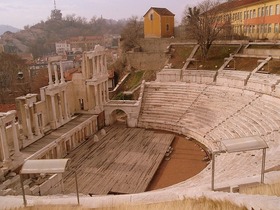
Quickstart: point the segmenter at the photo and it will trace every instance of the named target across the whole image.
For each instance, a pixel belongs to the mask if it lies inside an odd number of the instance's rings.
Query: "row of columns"
[[[94,97],[96,104],[97,107],[100,107],[107,103],[109,101],[108,84],[108,80],[105,81],[99,84],[94,85]]]
[[[50,95],[51,100],[51,104],[52,120],[54,124],[54,128],[57,128],[57,122],[61,123],[60,124],[69,120],[70,119],[70,115],[68,111],[67,102],[66,90],[63,90],[58,93]]]
[[[10,155],[8,143],[8,129],[10,128],[11,130],[13,142],[13,145],[15,154],[16,156],[19,152],[19,145],[17,131],[16,127],[15,118],[16,111],[8,111],[5,116],[1,116],[0,121],[0,132],[1,152],[2,156],[1,158],[3,162],[6,162],[10,160]],[[8,124],[9,126],[6,125]]]
[[[80,127],[66,137],[61,140],[63,141],[58,141],[58,142],[55,146],[51,148],[39,157],[37,158],[42,159],[62,158],[69,152],[73,149],[77,147],[80,143],[86,139],[86,137],[93,135],[97,130],[96,119],[90,121],[84,125]]]
[[[93,65],[92,72],[92,78],[93,80],[96,76],[97,75],[103,74],[107,74],[107,69],[106,64],[107,62],[106,55],[104,54],[96,56],[95,56],[91,59],[92,61],[92,67]]]
[[[38,113],[36,109],[36,105],[32,104],[33,105],[24,104],[25,118],[24,116],[22,120],[24,120],[26,124],[26,126],[24,130],[24,132],[27,136],[28,139],[31,140],[34,138],[34,134],[36,136],[40,136],[44,134],[43,128],[44,124],[45,124],[43,116],[42,118],[42,113]]]
[[[61,83],[65,83],[63,68],[62,61],[60,61],[60,82],[59,80],[58,71],[58,67],[57,65],[50,62],[48,64],[48,68],[49,84],[50,86],[57,85]],[[55,79],[53,82],[53,74],[54,72]]]

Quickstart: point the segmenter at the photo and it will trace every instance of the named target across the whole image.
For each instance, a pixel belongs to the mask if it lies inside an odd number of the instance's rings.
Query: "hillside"
[[[76,17],[75,15],[71,15],[59,20],[51,20],[43,21],[30,27],[26,26],[23,30],[15,33],[9,32],[4,33],[1,37],[1,40],[3,43],[7,52],[13,53],[18,52],[29,52],[33,53],[34,57],[38,57],[44,55],[54,52],[54,43],[58,41],[67,39],[71,37],[80,36],[90,36],[112,34],[119,34],[126,22],[126,20],[121,20],[119,21],[103,19],[103,18],[92,19],[88,21],[80,17]]]
[[[9,31],[15,33],[13,32],[18,32],[20,29],[14,27],[9,25],[0,25],[0,35],[1,35],[6,32]]]

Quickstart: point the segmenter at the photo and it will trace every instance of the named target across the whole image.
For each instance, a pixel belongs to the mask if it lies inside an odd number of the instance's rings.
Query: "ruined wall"
[[[169,46],[173,43],[183,43],[185,40],[173,38],[163,38],[159,39],[148,38],[144,39],[138,40],[141,47],[141,51],[139,52],[130,52],[126,54],[127,64],[134,68],[134,69],[141,70],[161,70],[164,66],[164,65],[168,58],[167,51],[168,53],[168,46]]]
[[[167,55],[164,53],[142,52],[136,52],[132,53],[127,53],[126,56],[127,60],[127,64],[131,66],[133,68],[139,70],[161,70],[163,67],[167,59]]]
[[[154,38],[147,38],[139,40],[139,43],[143,52],[164,52],[171,43],[177,41],[175,42],[179,41],[177,39],[167,38],[156,39]]]

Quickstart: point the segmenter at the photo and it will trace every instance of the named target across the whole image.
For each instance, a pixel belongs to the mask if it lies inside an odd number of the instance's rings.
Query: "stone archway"
[[[128,125],[127,124],[128,115],[124,110],[120,109],[116,109],[112,111],[110,115],[110,124],[115,123],[120,123]]]
[[[105,116],[105,123],[108,127],[108,125],[112,125],[116,120],[115,115],[115,110],[120,110],[125,113],[127,117],[126,122],[127,126],[130,127],[136,127],[137,125],[140,109],[140,103],[137,101],[111,101],[104,106]]]
[[[118,108],[111,110],[108,114],[107,112],[107,116],[106,119],[107,117],[106,123],[107,125],[111,125],[117,122],[118,123],[122,123],[127,125],[128,123],[129,118],[129,114],[124,110],[119,108]]]

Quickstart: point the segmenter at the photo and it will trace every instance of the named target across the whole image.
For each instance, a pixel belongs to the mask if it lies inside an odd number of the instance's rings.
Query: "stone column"
[[[95,57],[97,58],[97,74],[101,73],[100,72],[100,56]]]
[[[108,84],[108,80],[106,80],[105,84],[106,82],[106,100],[108,103],[109,99],[109,95]]]
[[[20,152],[19,148],[19,144],[18,139],[16,127],[15,120],[14,118],[12,121],[12,128],[13,138],[14,148],[15,154],[18,154]]]
[[[40,127],[39,129],[38,117],[37,113],[34,112],[33,115],[35,130],[35,135],[37,135],[37,136],[41,134]]]
[[[101,87],[102,83],[101,83],[97,86],[99,86],[98,90],[100,105],[102,106],[103,105],[102,100],[102,85]]]
[[[107,57],[108,56],[104,55],[104,73],[107,74]]]
[[[61,96],[59,93],[58,97],[58,101],[59,115],[59,122],[62,123],[63,121],[62,105],[61,102],[62,104],[61,100]]]
[[[51,63],[48,63],[48,71],[49,81],[49,85],[53,86],[51,85],[53,85],[52,74],[52,68]]]
[[[64,103],[64,109],[65,119],[68,120],[69,120],[70,117],[68,113],[67,100],[66,91],[63,91],[63,95],[62,93],[63,97]]]
[[[1,131],[0,135],[1,145],[3,160],[3,162],[6,162],[10,160],[9,154],[9,150],[7,142],[6,134],[6,130],[5,121],[4,123],[2,119],[0,122],[1,129],[0,127],[0,133]]]
[[[102,70],[103,74],[104,74],[108,73],[106,71],[106,56],[104,53],[102,56],[102,68],[103,72]]]
[[[52,109],[51,109],[53,117],[54,128],[56,128],[57,124],[57,118],[56,111],[55,102],[54,95],[51,95],[51,99]]]
[[[28,138],[29,140],[33,139],[32,126],[30,116],[29,108],[27,104],[24,105],[26,114],[27,131]]]
[[[97,106],[101,105],[99,104],[99,100],[97,88],[97,85],[94,86],[95,96],[96,106]]]
[[[106,101],[106,82],[105,80],[102,84],[103,88],[103,102],[105,105]]]
[[[60,61],[60,70],[61,78],[61,82],[62,84],[65,83],[64,75],[64,71],[62,63],[62,61]]]
[[[92,78],[90,79],[93,79],[95,75],[95,60],[93,55],[92,60]]]
[[[92,59],[93,63],[93,78],[96,76],[97,72],[96,73],[97,70],[96,63],[96,59],[95,55]]]
[[[55,81],[55,85],[58,85],[59,84],[59,80],[57,70],[57,65],[54,65]]]

